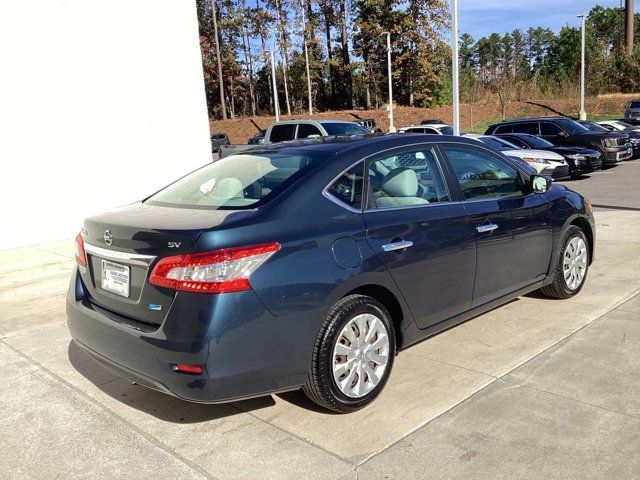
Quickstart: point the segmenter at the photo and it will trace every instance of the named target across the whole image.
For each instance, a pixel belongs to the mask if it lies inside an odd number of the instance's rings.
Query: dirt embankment
[[[547,115],[578,115],[579,99],[560,99],[523,102],[507,102],[506,118]],[[264,129],[276,119],[271,116],[259,116],[255,117],[244,117],[224,121],[220,120],[209,121],[211,132],[227,132],[232,143],[246,143],[249,137],[255,134],[259,128]],[[486,102],[470,104],[460,104],[461,130],[472,132],[479,128],[483,130],[487,123],[501,118],[501,109],[499,103]],[[449,124],[452,120],[452,111],[451,106],[432,108],[414,108],[402,106],[394,108],[394,123],[396,128],[420,123],[424,119],[441,119]],[[627,101],[640,95],[628,95],[618,94],[586,99],[586,109],[589,115],[606,114],[622,114]],[[386,107],[374,110],[348,110],[317,113],[311,118],[325,119],[354,120],[360,118],[373,118],[383,131],[387,131],[389,124]],[[281,120],[290,119],[310,118],[307,114],[289,116],[285,115],[281,116]]]

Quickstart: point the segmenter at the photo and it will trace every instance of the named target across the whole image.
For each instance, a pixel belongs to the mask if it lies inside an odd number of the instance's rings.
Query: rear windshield
[[[232,155],[219,160],[193,172],[153,195],[145,202],[154,205],[198,208],[207,209],[251,209],[267,202],[328,158],[330,154],[325,152],[311,152],[295,153],[272,152],[264,153]]]
[[[355,123],[343,122],[345,123],[337,122],[323,122],[322,125],[327,132],[327,135],[354,135],[365,134],[369,133],[367,129]]]
[[[444,126],[439,128],[440,132],[445,135],[453,135],[453,128],[450,126]]]

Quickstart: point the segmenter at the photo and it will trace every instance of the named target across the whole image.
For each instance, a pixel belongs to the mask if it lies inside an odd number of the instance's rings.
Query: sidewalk
[[[640,300],[640,211],[597,211],[597,256],[582,293],[568,301],[555,301],[529,294],[406,350],[397,357],[389,384],[379,399],[363,411],[344,416],[319,410],[298,392],[223,405],[192,405],[127,382],[103,369],[70,342],[63,304],[74,260],[71,241],[0,252],[0,362],[4,366],[0,394],[0,460],[5,478],[59,478],[79,477],[251,479],[488,478],[639,478],[640,412]]]

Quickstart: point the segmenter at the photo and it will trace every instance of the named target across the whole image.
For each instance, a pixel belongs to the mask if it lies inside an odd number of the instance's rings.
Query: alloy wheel
[[[567,288],[572,291],[578,289],[583,282],[586,272],[588,260],[587,248],[583,239],[578,236],[574,236],[567,244],[565,248],[563,263],[563,274]]]

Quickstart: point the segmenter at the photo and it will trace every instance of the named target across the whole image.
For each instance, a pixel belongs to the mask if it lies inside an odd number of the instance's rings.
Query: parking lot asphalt
[[[0,363],[4,366],[0,392],[0,462],[3,478],[146,478],[273,479],[558,478],[640,478],[640,254],[640,192],[635,183],[640,173],[640,160],[566,184],[585,195],[596,205],[597,241],[596,258],[581,294],[567,301],[549,300],[533,293],[413,346],[399,355],[386,389],[371,407],[347,416],[323,412],[297,392],[222,405],[190,404],[127,382],[102,368],[72,343],[65,323],[64,300],[74,262],[71,240],[0,252]]]

